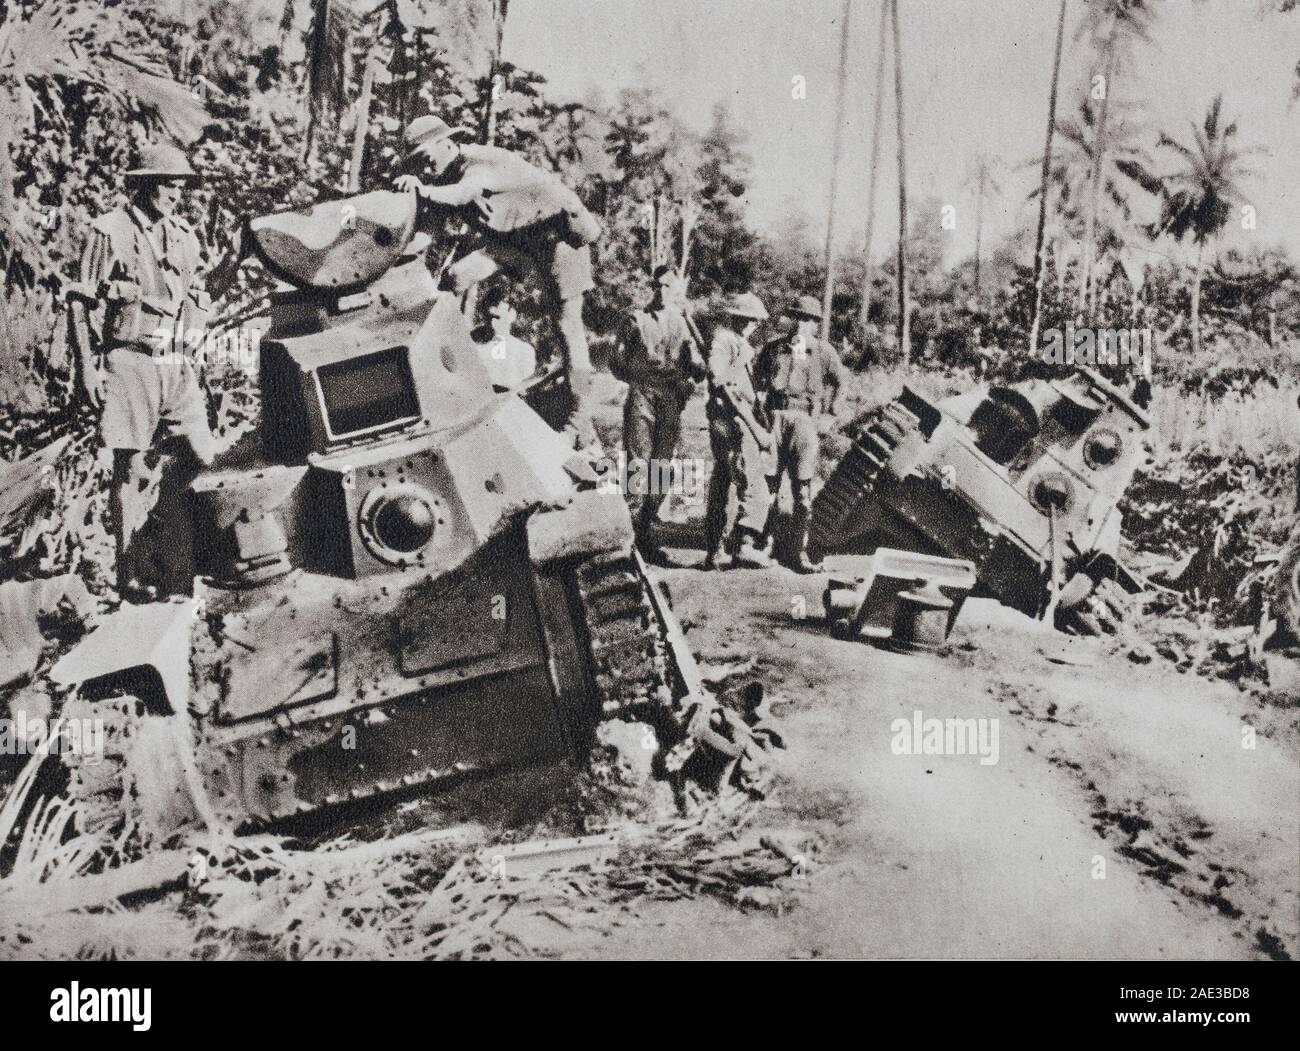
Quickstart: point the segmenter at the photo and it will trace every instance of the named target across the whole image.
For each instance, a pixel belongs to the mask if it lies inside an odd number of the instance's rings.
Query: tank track
[[[644,722],[653,728],[661,751],[655,761],[656,775],[667,780],[680,804],[688,807],[692,792],[718,793],[730,785],[754,798],[764,798],[769,775],[764,755],[782,746],[779,733],[765,723],[766,712],[759,709],[761,690],[748,713],[727,709],[704,689],[684,639],[654,598],[653,585],[635,554],[610,553],[586,560],[576,572],[578,597],[587,628],[594,680],[604,719]]]
[[[832,551],[854,534],[845,530],[861,512],[867,501],[871,499],[880,477],[893,453],[907,433],[919,427],[920,421],[912,412],[892,401],[868,422],[855,429],[849,449],[841,459],[814,500],[810,528],[810,549],[818,556]]]
[[[609,553],[588,559],[579,565],[575,574],[578,594],[587,629],[594,681],[604,717],[632,717],[657,710],[675,710],[672,657],[668,637],[655,612],[647,589],[651,586],[631,554]]]

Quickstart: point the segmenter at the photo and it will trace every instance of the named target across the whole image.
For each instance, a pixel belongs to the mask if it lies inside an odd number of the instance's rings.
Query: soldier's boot
[[[770,494],[769,509],[764,525],[754,539],[755,545],[769,555],[774,554],[773,548],[775,527],[778,516],[778,502],[780,487],[780,475],[766,477],[766,483]]]
[[[653,530],[658,508],[657,503],[644,497],[634,516],[634,534],[636,545],[645,561],[653,565],[665,567],[674,565],[664,550],[654,538]]]
[[[737,566],[756,569],[769,568],[773,565],[772,559],[757,543],[757,535],[746,529],[737,529],[738,537],[735,550],[734,561]]]
[[[796,544],[790,567],[797,573],[808,574],[821,572],[823,567],[819,559],[812,557],[809,551],[808,539],[809,527],[811,517],[810,496],[811,483],[798,483],[798,487],[800,499],[796,500],[793,517],[793,537]]]

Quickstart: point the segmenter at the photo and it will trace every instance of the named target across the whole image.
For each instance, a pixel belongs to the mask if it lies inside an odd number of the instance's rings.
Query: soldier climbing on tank
[[[681,415],[697,381],[707,371],[702,348],[686,313],[686,282],[673,268],[665,264],[654,270],[655,290],[649,306],[630,315],[621,327],[611,354],[611,367],[615,375],[628,383],[623,419],[623,440],[627,461],[628,499],[640,548],[651,561],[662,562],[666,559],[651,533],[665,495],[657,484],[667,475],[678,445]]]
[[[68,289],[74,367],[82,397],[100,411],[102,445],[113,453],[109,506],[114,529],[116,586],[123,598],[148,598],[159,592],[187,592],[193,580],[187,526],[177,495],[200,466],[212,462],[216,443],[209,427],[206,401],[189,354],[201,337],[212,295],[221,295],[231,285],[244,252],[245,239],[238,235],[233,252],[201,277],[201,248],[194,230],[178,214],[184,190],[200,180],[182,151],[172,145],[146,147],[137,166],[125,174],[129,202],[94,220],[81,261],[79,280]],[[133,543],[157,505],[160,544],[145,550]],[[151,466],[148,455],[161,440],[174,447],[173,439],[181,439],[177,457]]]
[[[753,380],[754,351],[748,340],[760,322],[769,318],[761,299],[751,293],[732,295],[724,303],[712,338],[708,360],[709,397],[706,407],[713,461],[705,515],[706,551],[703,569],[717,569],[726,547],[732,547],[736,566],[766,568],[772,563],[757,541],[767,519],[769,499],[763,458],[773,451],[773,435],[763,423]],[[731,544],[727,545],[727,513],[730,488],[736,491],[737,513]]]
[[[818,572],[821,566],[808,556],[807,541],[812,499],[812,482],[816,475],[819,453],[818,423],[822,410],[824,361],[815,331],[821,318],[821,308],[814,297],[805,295],[785,311],[794,321],[794,327],[786,334],[766,344],[758,356],[755,373],[756,383],[772,424],[776,452],[768,474],[768,487],[773,498],[763,536],[765,540],[772,536],[782,476],[789,475],[793,504],[793,548],[786,554],[789,567],[800,573]]]
[[[516,281],[533,272],[540,277],[544,303],[560,334],[572,402],[570,421],[582,446],[597,444],[591,420],[591,364],[582,313],[584,294],[593,287],[590,246],[599,236],[600,226],[575,193],[556,176],[537,168],[510,150],[488,145],[462,144],[456,138],[469,129],[451,127],[438,117],[430,115],[415,119],[405,130],[407,172],[395,179],[397,189],[416,193],[423,204],[421,225],[449,212],[464,218],[477,238],[475,249],[452,265],[445,278],[448,287],[465,298],[466,310],[472,314],[476,285],[501,269]]]

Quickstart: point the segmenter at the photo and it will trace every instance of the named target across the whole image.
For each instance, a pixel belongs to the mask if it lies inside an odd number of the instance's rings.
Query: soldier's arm
[[[735,412],[751,433],[762,450],[766,451],[770,450],[772,442],[771,432],[759,422],[754,412],[754,408],[742,394],[729,388],[730,396],[730,402]]]
[[[230,247],[221,260],[208,271],[204,278],[205,287],[211,299],[219,299],[227,293],[237,277],[239,267],[251,252],[251,236],[246,229],[246,224],[241,224],[237,229]]]
[[[91,322],[90,311],[106,291],[115,268],[111,239],[102,230],[93,230],[82,254],[77,281],[67,287],[68,339],[75,387],[82,399],[97,407],[102,402],[103,382],[102,356],[104,344]]]
[[[487,181],[482,172],[474,170],[468,172],[454,183],[434,185],[418,182],[415,186],[417,194],[424,200],[430,203],[447,207],[462,207],[471,204],[488,188]]]
[[[837,413],[846,378],[846,370],[842,361],[832,345],[826,343],[824,350],[823,389],[829,391],[830,397],[827,412],[833,416]]]

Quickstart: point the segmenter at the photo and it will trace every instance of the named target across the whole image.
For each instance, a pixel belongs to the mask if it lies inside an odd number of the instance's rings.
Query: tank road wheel
[[[1116,582],[1108,578],[1093,582],[1084,574],[1075,574],[1062,591],[1062,600],[1055,611],[1055,626],[1068,634],[1095,636],[1116,634],[1131,617],[1133,608],[1133,598]]]
[[[914,414],[896,403],[888,403],[872,420],[854,430],[851,445],[814,500],[810,525],[809,557],[816,561],[855,535],[854,527],[875,495],[876,489],[892,455],[908,434],[919,429],[920,422]]]
[[[1297,529],[1283,552],[1275,576],[1273,602],[1280,629],[1295,643],[1300,643],[1300,528]]]

